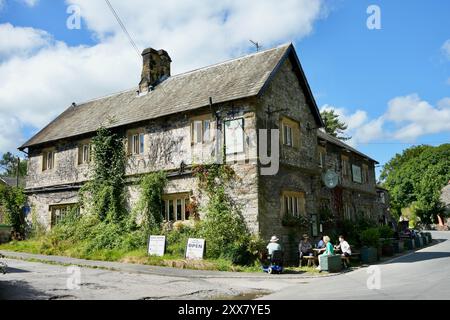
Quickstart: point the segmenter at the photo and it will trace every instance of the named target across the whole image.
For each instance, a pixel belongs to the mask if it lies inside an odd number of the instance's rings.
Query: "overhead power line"
[[[111,4],[109,0],[105,0],[105,1],[113,14],[115,17],[121,28],[129,39],[130,43],[134,49],[137,53],[140,59],[141,57],[141,53],[131,36],[115,10]]]

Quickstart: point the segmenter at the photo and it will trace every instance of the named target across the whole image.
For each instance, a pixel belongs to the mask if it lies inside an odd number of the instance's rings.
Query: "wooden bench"
[[[350,264],[350,261],[352,258],[359,261],[360,259],[360,252],[354,251],[356,252],[351,252],[353,253],[349,256],[348,257],[344,256],[341,255],[341,259],[344,263],[344,260],[347,266],[351,265]]]
[[[304,260],[308,261],[307,262],[307,266],[310,267],[316,266],[315,260],[316,262],[316,257],[314,256],[303,256],[302,259],[301,265]]]

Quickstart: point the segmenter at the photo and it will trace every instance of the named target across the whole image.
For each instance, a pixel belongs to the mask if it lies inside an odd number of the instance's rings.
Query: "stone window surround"
[[[164,221],[184,221],[190,218],[186,216],[186,208],[189,203],[192,192],[190,191],[188,192],[180,192],[168,194],[164,194],[162,197],[164,204]],[[170,214],[169,210],[170,202],[175,203],[172,214],[175,219],[169,216]],[[180,215],[178,220],[178,201],[180,201],[181,209]]]
[[[282,217],[286,214],[290,213],[297,217],[301,215],[306,216],[306,192],[302,191],[283,190],[280,198],[281,204],[281,215]],[[292,207],[292,203],[297,209],[295,213],[295,209],[288,213],[286,206],[287,204],[289,207],[289,203]],[[293,199],[295,199],[293,203]]]
[[[214,121],[211,115],[212,114],[203,114],[205,115],[192,116],[190,119],[190,137],[191,145],[200,144],[201,144],[213,141],[214,137],[213,130],[213,126]],[[196,128],[195,126],[197,122],[201,122],[201,129],[200,127],[201,132],[200,137],[201,137],[201,141],[195,141],[195,137],[199,137],[198,133],[194,133]],[[208,132],[206,135],[205,127],[206,129],[206,125],[208,125]]]
[[[281,130],[280,135],[281,142],[283,146],[291,148],[298,149],[300,148],[300,122],[289,117],[285,116],[281,116],[280,119],[280,126]],[[290,130],[291,136],[292,134],[290,141],[286,141],[285,136],[285,127],[288,127]]]
[[[318,146],[318,166],[321,168],[325,168],[326,164],[326,156],[327,152],[325,147],[321,146]]]
[[[79,166],[88,165],[92,160],[92,148],[91,139],[86,139],[78,142],[78,146],[77,150],[78,154],[77,159],[77,165]],[[86,162],[85,160],[85,148],[87,145],[89,149],[87,157],[89,158]]]
[[[69,210],[77,204],[78,203],[59,203],[57,204],[50,204],[49,206],[49,210],[51,225],[51,227],[54,227],[64,216]],[[59,211],[59,215],[55,216],[57,212],[58,209]]]
[[[227,134],[226,130],[226,123],[228,122],[241,120],[242,124],[240,125],[242,130],[242,151],[232,152],[230,152],[226,151],[226,154],[231,156],[232,155],[245,154],[247,151],[245,140],[246,140],[246,136],[245,129],[246,121],[244,116],[238,116],[234,118],[224,119],[223,122],[223,134],[222,132],[223,140],[223,144],[226,150],[227,143],[226,134]]]
[[[133,129],[128,129],[126,132],[126,148],[127,154],[128,156],[139,157],[143,157],[145,152],[145,150],[147,143],[147,135],[145,131],[145,128],[137,128]],[[135,153],[133,149],[133,136],[136,136],[137,134],[139,141],[139,149],[141,148],[140,143],[140,138],[142,135],[143,143],[142,150],[139,150],[139,153]]]
[[[56,148],[52,147],[50,148],[48,148],[42,149],[41,156],[42,154],[42,162],[41,171],[44,172],[52,171],[55,168],[56,164]],[[49,164],[48,159],[50,153],[51,155],[51,165],[49,168]]]

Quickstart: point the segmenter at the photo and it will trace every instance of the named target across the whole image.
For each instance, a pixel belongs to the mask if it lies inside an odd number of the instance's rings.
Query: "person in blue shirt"
[[[273,252],[274,251],[278,250],[282,250],[281,246],[278,242],[279,240],[276,235],[272,236],[270,241],[268,245],[267,244],[268,255],[271,256]]]
[[[321,234],[320,239],[317,244],[317,246],[316,244],[317,249],[324,249],[325,247],[325,243],[322,235]]]

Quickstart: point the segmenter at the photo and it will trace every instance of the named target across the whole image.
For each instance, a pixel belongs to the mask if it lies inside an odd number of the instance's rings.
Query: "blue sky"
[[[169,1],[164,3],[135,0],[124,3],[111,0],[140,49],[150,45],[168,50],[176,73],[244,54],[253,51],[248,39],[259,41],[266,48],[290,41],[294,43],[319,107],[335,109],[350,124],[349,133],[354,138],[349,142],[383,164],[395,154],[414,144],[427,143],[434,145],[450,142],[450,2],[438,0],[426,1],[352,1],[348,0],[278,1],[276,7],[264,1],[217,1],[214,8],[201,1]],[[141,63],[103,1],[73,0],[64,1],[48,0],[0,0],[0,48],[0,115],[0,126],[20,128],[15,132],[0,131],[0,153],[20,144],[67,107],[74,101],[81,101],[132,87],[137,84]],[[73,3],[81,8],[81,30],[71,30],[66,27],[67,7]],[[369,30],[365,24],[369,14],[365,13],[369,5],[378,5],[381,13],[381,30]],[[19,86],[20,82],[13,66],[23,67],[24,79],[32,87],[27,100]],[[142,9],[147,4],[148,10]]]

